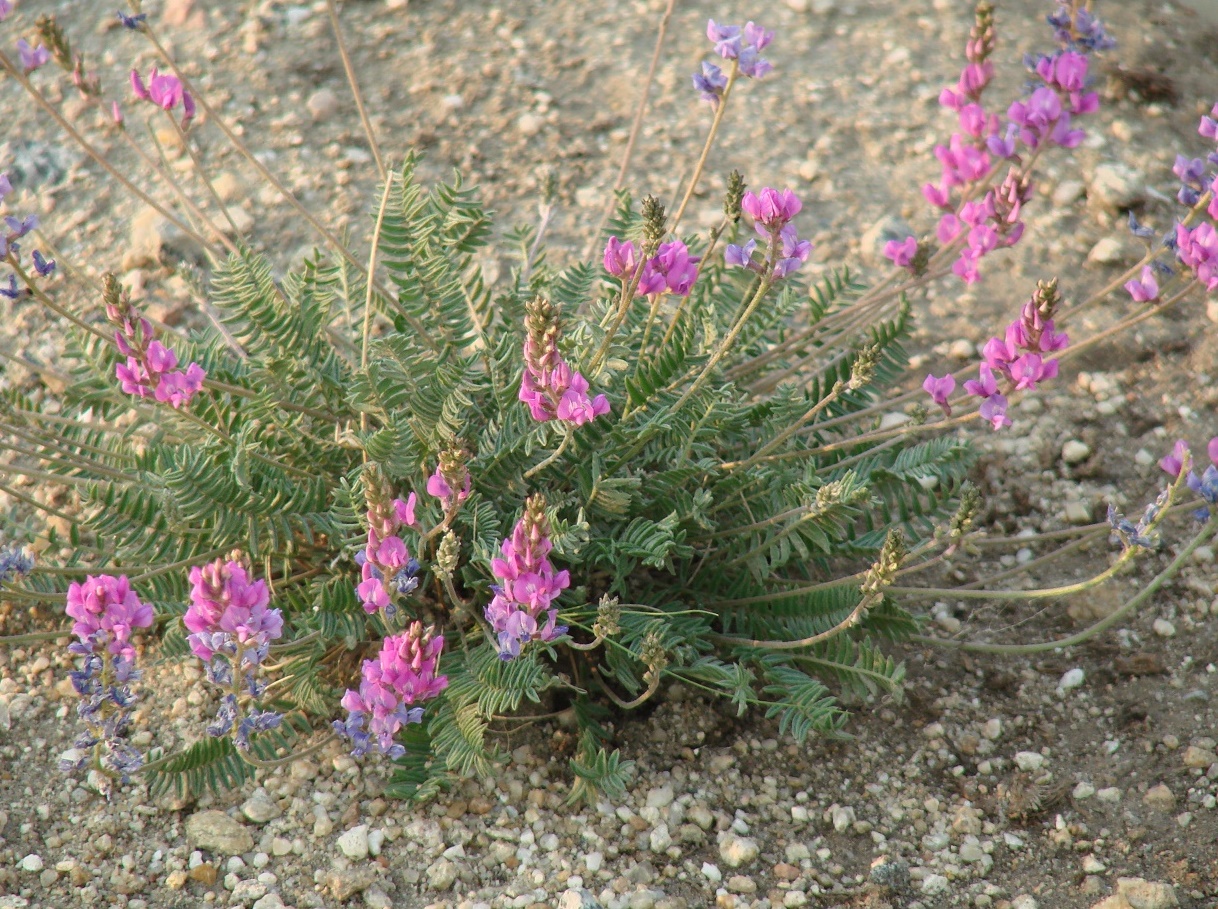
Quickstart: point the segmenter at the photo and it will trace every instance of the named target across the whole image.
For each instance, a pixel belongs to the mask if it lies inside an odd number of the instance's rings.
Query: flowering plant
[[[707,24],[713,54],[692,80],[714,116],[677,210],[621,193],[599,237],[596,263],[547,264],[538,231],[521,230],[519,263],[492,291],[474,264],[492,229],[475,193],[458,183],[422,188],[413,152],[390,168],[364,119],[383,185],[365,256],[301,205],[187,79],[138,8],[119,14],[125,39],[148,41],[162,68],[130,75],[130,93],[149,117],[168,117],[207,187],[212,187],[192,143],[199,129],[217,129],[316,232],[326,249],[283,276],[171,178],[172,207],[110,167],[111,176],[209,251],[209,325],[190,332],[155,325],[112,277],[83,289],[91,306],[66,307],[52,260],[35,250],[29,272],[19,246],[37,223],[10,216],[4,242],[12,295],[28,295],[68,323],[77,355],[74,383],[53,413],[32,397],[5,404],[18,473],[70,482],[78,493],[65,563],[43,574],[13,554],[0,577],[33,599],[63,602],[63,575],[86,577],[66,588],[86,733],[71,764],[99,774],[99,789],[141,771],[159,782],[235,783],[257,768],[340,738],[356,755],[396,760],[395,794],[433,793],[446,773],[487,774],[502,755],[487,732],[491,719],[543,701],[575,718],[580,734],[571,754],[575,796],[620,787],[628,764],[612,749],[603,704],[637,708],[673,679],[763,711],[794,737],[837,732],[848,718],[838,698],[899,695],[904,670],[880,644],[919,633],[919,619],[901,603],[928,593],[897,581],[961,550],[980,502],[964,481],[975,456],[961,425],[1012,426],[1018,399],[1057,376],[1061,362],[1087,346],[1061,329],[1071,314],[1054,280],[1043,280],[1004,331],[984,345],[976,376],[961,383],[977,409],[953,399],[958,377],[928,375],[921,387],[943,414],[931,417],[918,390],[902,392],[911,295],[935,280],[980,281],[982,261],[1023,240],[1034,162],[1053,148],[1074,149],[1099,98],[1090,88],[1093,54],[1109,44],[1100,22],[1076,2],[1050,16],[1057,49],[1029,60],[1033,84],[1000,115],[986,106],[996,38],[992,7],[980,2],[959,81],[940,95],[960,129],[935,150],[942,176],[923,190],[937,221],[927,235],[893,239],[883,248],[892,268],[868,288],[844,268],[810,282],[806,206],[822,204],[781,186],[751,188],[731,173],[719,222],[707,232],[681,228],[736,85],[764,92],[773,33],[757,25]],[[123,737],[137,676],[132,632],[160,621],[164,648],[202,660],[217,711],[204,739],[177,755],[138,755]],[[1218,284],[1213,184],[1203,161],[1176,164],[1188,216],[1127,275],[1131,300],[1152,309]],[[53,58],[134,150],[139,141],[53,19],[39,24],[46,46],[0,55],[0,65],[73,135],[34,72]],[[1163,467],[1176,479],[1138,525],[1113,511],[1122,565],[1148,544],[1186,489],[1213,505],[1218,467],[1196,474],[1183,447]],[[1213,118],[1204,119],[1200,134],[1218,139]],[[128,576],[94,574],[121,563]]]

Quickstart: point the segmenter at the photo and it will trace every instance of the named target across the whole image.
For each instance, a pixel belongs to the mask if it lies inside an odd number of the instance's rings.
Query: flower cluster
[[[188,642],[194,654],[206,663],[208,680],[225,690],[215,721],[207,727],[208,734],[216,738],[233,734],[235,746],[248,751],[250,735],[277,727],[282,719],[279,714],[247,706],[243,712],[241,698],[258,699],[266,688],[257,678],[272,641],[282,636],[283,622],[280,610],[269,608],[269,590],[264,580],[250,581],[248,568],[240,561],[240,553],[233,553],[229,559],[218,559],[208,565],[190,569],[191,601],[183,620],[189,632]]]
[[[680,296],[688,296],[696,280],[698,257],[690,257],[688,249],[682,241],[676,240],[659,245],[656,255],[642,262],[642,271],[638,278],[637,293],[648,296],[666,292]],[[633,282],[639,267],[639,254],[633,242],[620,240],[617,236],[610,236],[603,255],[603,263],[606,271],[626,282]]]
[[[352,741],[352,755],[359,757],[374,749],[391,758],[401,757],[406,749],[392,739],[405,724],[421,722],[424,708],[415,705],[438,696],[448,685],[447,677],[436,674],[445,639],[416,620],[405,632],[385,638],[377,659],[364,661],[359,690],[347,690],[341,701],[341,706],[349,712],[346,721],[333,721],[334,731]]]
[[[750,78],[761,78],[773,70],[772,63],[760,57],[760,52],[773,41],[774,33],[750,21],[743,26],[717,24],[713,19],[708,21],[706,35],[714,45],[714,52],[724,59],[735,61],[736,72]],[[703,98],[716,108],[728,87],[728,78],[717,65],[702,62],[702,72],[693,74],[693,85]]]
[[[195,102],[178,77],[159,73],[155,66],[149,72],[147,86],[137,70],[132,70],[130,76],[133,93],[138,99],[151,102],[166,112],[171,112],[181,104],[183,111],[181,125],[184,130],[188,127],[196,114]]]
[[[383,609],[388,616],[395,612],[394,595],[407,595],[418,587],[419,563],[411,557],[405,542],[398,534],[403,526],[417,527],[415,512],[417,497],[413,491],[405,501],[391,497],[387,485],[376,469],[370,467],[365,473],[365,495],[367,506],[368,537],[364,549],[355,556],[361,567],[361,581],[355,589],[365,611],[371,615]],[[438,469],[441,482],[448,483]],[[468,486],[462,491],[468,495]],[[429,480],[429,490],[434,486]]]
[[[568,570],[556,571],[548,557],[552,548],[544,496],[534,495],[527,500],[523,517],[516,525],[510,537],[501,543],[501,557],[492,560],[492,573],[501,583],[492,586],[494,597],[485,609],[485,617],[498,637],[500,657],[507,661],[518,656],[523,645],[533,640],[552,641],[567,630],[565,626],[557,626],[556,600],[570,583]]]
[[[115,372],[124,393],[143,398],[152,397],[177,409],[188,403],[200,390],[206,374],[198,364],[193,362],[184,370],[177,369],[178,359],[175,352],[154,339],[150,322],[135,310],[126,292],[121,289],[116,276],[108,274],[104,280],[104,296],[107,319],[115,328],[115,344],[126,361],[116,364]]]
[[[1108,505],[1107,518],[1108,522],[1126,550],[1136,546],[1147,549],[1153,549],[1157,544],[1157,535],[1153,529],[1163,509],[1170,500],[1172,490],[1168,489],[1163,491],[1155,501],[1147,506],[1141,519],[1135,524],[1118,511],[1112,504]]]
[[[743,194],[740,209],[753,220],[755,231],[767,241],[766,251],[756,256],[757,242],[755,238],[742,245],[729,244],[724,252],[725,264],[749,269],[760,274],[769,273],[773,280],[781,279],[796,271],[807,261],[812,249],[812,241],[800,240],[791,222],[802,207],[802,203],[790,189],[778,190],[767,187],[756,194],[750,191]]]
[[[1218,506],[1218,436],[1210,439],[1207,445],[1207,453],[1211,463],[1199,476],[1194,470],[1190,470],[1186,478],[1187,487],[1203,499],[1210,506]],[[1174,446],[1172,452],[1159,461],[1160,468],[1173,477],[1178,477],[1190,455],[1190,449],[1186,440],[1178,440]],[[1202,507],[1194,513],[1199,520],[1208,520],[1211,513],[1209,507]]]
[[[137,699],[129,686],[141,676],[134,666],[135,651],[130,637],[136,628],[149,628],[154,621],[151,607],[141,602],[130,585],[128,577],[87,576],[84,583],[72,583],[68,589],[66,612],[74,620],[73,633],[79,639],[68,647],[71,652],[84,658],[82,667],[70,673],[73,688],[81,698],[77,714],[85,724],[85,731],[59,765],[65,773],[89,766],[100,772],[97,783],[106,792],[111,778],[119,778],[124,782],[143,765],[142,755],[125,741],[130,709]]]
[[[965,201],[956,211],[955,190],[966,196],[993,173],[995,159],[1007,159],[1019,165],[1019,146],[1034,150],[1048,144],[1074,148],[1086,134],[1073,126],[1073,119],[1098,109],[1098,94],[1087,91],[1089,60],[1086,53],[1101,46],[1102,25],[1089,16],[1084,23],[1092,37],[1090,44],[1063,40],[1060,51],[1028,60],[1039,84],[1026,99],[1017,100],[1008,107],[1005,126],[982,106],[982,95],[994,75],[989,59],[995,44],[992,6],[982,3],[977,6],[977,18],[966,49],[967,63],[955,87],[943,89],[939,104],[957,113],[961,131],[934,149],[942,167],[940,183],[923,186],[924,198],[943,211],[936,235],[945,247],[963,237],[965,244],[952,271],[969,285],[979,279],[979,260],[994,249],[1012,246],[1022,237],[1021,209],[1031,197],[1032,188],[1025,173],[1013,165],[1001,186],[986,191],[979,199]],[[1068,21],[1078,18],[1070,7]]]
[[[550,301],[538,297],[526,305],[526,337],[524,347],[525,367],[518,396],[528,407],[533,419],[542,422],[556,419],[574,426],[581,426],[609,412],[610,406],[605,395],[589,396],[589,384],[582,374],[571,369],[558,351],[557,342],[560,330],[557,310]]]
[[[23,548],[16,546],[8,546],[0,550],[0,586],[25,576],[33,569],[35,563],[33,557]]]
[[[982,398],[979,414],[997,430],[1010,425],[1007,396],[999,384],[999,377],[1006,381],[1006,390],[1033,390],[1042,380],[1057,377],[1058,361],[1054,358],[1046,359],[1044,355],[1064,349],[1070,343],[1066,333],[1054,331],[1053,314],[1060,300],[1056,280],[1040,282],[1032,297],[1024,306],[1019,317],[1009,324],[1002,338],[992,337],[983,347],[978,379],[964,382],[964,388],[969,394]],[[950,375],[939,378],[928,374],[922,387],[949,416],[951,412],[949,399],[956,386],[955,378]]]

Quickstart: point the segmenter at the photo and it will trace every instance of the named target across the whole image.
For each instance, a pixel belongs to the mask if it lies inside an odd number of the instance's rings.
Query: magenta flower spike
[[[341,700],[341,706],[348,711],[347,720],[333,722],[334,731],[352,742],[352,755],[359,757],[374,749],[392,759],[405,755],[405,748],[394,741],[394,737],[406,724],[422,722],[424,710],[418,704],[438,697],[448,685],[448,677],[436,674],[444,646],[444,637],[416,620],[405,632],[385,638],[376,660],[368,660],[363,663],[359,690],[348,689]]]
[[[752,218],[759,227],[772,234],[777,234],[787,225],[802,208],[802,204],[790,189],[780,191],[767,187],[756,194],[750,191],[744,193],[741,204],[742,211]]]
[[[539,298],[526,305],[526,335],[524,347],[525,366],[517,399],[527,405],[533,419],[541,423],[556,419],[577,427],[608,413],[611,407],[605,395],[589,396],[589,383],[579,372],[573,371],[558,351],[557,344],[560,328],[556,309],[547,299]],[[639,286],[640,293],[658,293],[668,286],[668,277],[656,270],[653,259],[645,263]]]
[[[128,661],[133,660],[135,653],[131,638],[134,629],[152,627],[153,609],[139,600],[126,576],[87,576],[84,583],[73,583],[69,586],[66,605],[67,615],[75,620],[72,633],[80,639],[77,652],[91,653],[101,650]]]
[[[202,567],[196,566],[190,570],[191,602],[182,621],[191,633],[187,639],[193,653],[208,664],[218,652],[230,657],[239,649],[251,651],[257,658],[252,662],[259,663],[272,642],[282,635],[283,622],[280,610],[269,608],[269,590],[264,580],[251,580],[245,566],[240,562],[221,558]]]
[[[132,70],[130,76],[133,93],[138,99],[148,101],[169,113],[181,105],[183,109],[182,126],[184,130],[194,117],[196,112],[194,100],[184,88],[180,79],[173,75],[160,73],[154,65],[149,74],[146,85],[137,70]]]
[[[178,369],[178,357],[174,351],[153,338],[151,324],[134,309],[128,296],[113,279],[108,279],[104,286],[107,319],[116,329],[114,339],[123,361],[116,364],[115,373],[123,392],[141,398],[154,398],[161,403],[168,403],[176,409],[188,404],[202,388],[207,373],[196,363],[190,363],[184,371]]]
[[[390,616],[395,613],[394,597],[407,595],[417,589],[419,565],[411,556],[408,548],[399,535],[403,526],[418,528],[415,514],[417,495],[412,492],[405,501],[390,498],[391,493],[378,472],[370,469],[365,474],[365,496],[368,506],[366,514],[368,533],[365,547],[354,557],[361,570],[361,580],[356,586],[356,592],[366,613],[370,615],[383,610]],[[450,481],[437,471],[441,482],[451,495]],[[467,473],[467,484],[459,501],[469,494]],[[429,480],[429,491],[441,487]],[[445,511],[454,503],[445,500]]]
[[[550,641],[567,631],[566,627],[557,625],[557,609],[553,604],[571,582],[567,570],[556,571],[547,556],[552,549],[544,497],[535,494],[526,503],[524,515],[501,546],[501,557],[492,560],[491,571],[500,583],[492,586],[494,597],[485,609],[485,617],[498,637],[500,658],[508,661],[519,655],[522,645],[534,640]]]

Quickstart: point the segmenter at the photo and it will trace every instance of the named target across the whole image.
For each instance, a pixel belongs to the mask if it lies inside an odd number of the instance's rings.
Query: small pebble
[[[1092,454],[1092,449],[1085,443],[1081,441],[1072,439],[1066,442],[1062,448],[1062,460],[1069,465],[1077,465],[1084,462],[1090,458]]]
[[[1037,752],[1021,751],[1014,756],[1014,761],[1020,770],[1027,772],[1034,772],[1040,770],[1045,761],[1044,756]]]
[[[1166,619],[1161,618],[1154,620],[1153,629],[1156,634],[1164,638],[1174,637],[1176,633],[1176,628],[1173,622]]]

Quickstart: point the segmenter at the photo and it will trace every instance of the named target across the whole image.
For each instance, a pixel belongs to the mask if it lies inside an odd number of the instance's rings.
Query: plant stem
[[[670,19],[675,6],[675,0],[668,0],[667,6],[662,14],[651,59],[641,95],[638,100],[632,126],[615,181],[610,191],[608,203],[596,228],[590,236],[582,258],[587,259],[592,255],[597,242],[615,207],[616,194],[624,185],[626,176],[641,129]]]
[[[545,459],[524,473],[524,478],[528,479],[535,475],[548,466],[556,461],[565,451],[574,434],[572,429],[568,427],[559,446]]]
[[[20,68],[16,67],[5,53],[0,52],[0,66],[10,74],[79,146],[92,159],[131,193],[154,209],[202,247],[207,247],[208,243],[196,232],[154,199],[125,177],[60,114],[31,83]]]
[[[677,236],[677,228],[698,184],[721,123],[731,93],[739,73],[739,60],[733,59],[728,75],[727,83],[717,105],[710,129],[686,191],[678,207],[670,227],[673,234]]]
[[[1173,577],[1201,545],[1218,533],[1218,520],[1211,519],[1204,527],[1160,574],[1112,614],[1076,634],[1053,641],[1023,645],[1010,645],[950,640],[918,635],[911,637],[911,641],[971,652],[1010,655],[1030,655],[1082,644],[1133,614],[1169,580]]]
[[[362,333],[360,368],[362,372],[367,373],[368,353],[372,317],[374,288],[373,280],[379,248],[379,241],[393,183],[393,174],[389,174],[384,181],[384,188],[377,215],[368,262],[365,303]],[[366,412],[360,411],[361,431],[366,432],[368,418]],[[331,9],[333,9],[333,0],[330,0]]]
[[[327,8],[334,36],[344,69],[371,152],[375,161],[381,181],[388,181],[387,171],[365,106],[357,77],[344,41],[335,0],[327,0]]]

